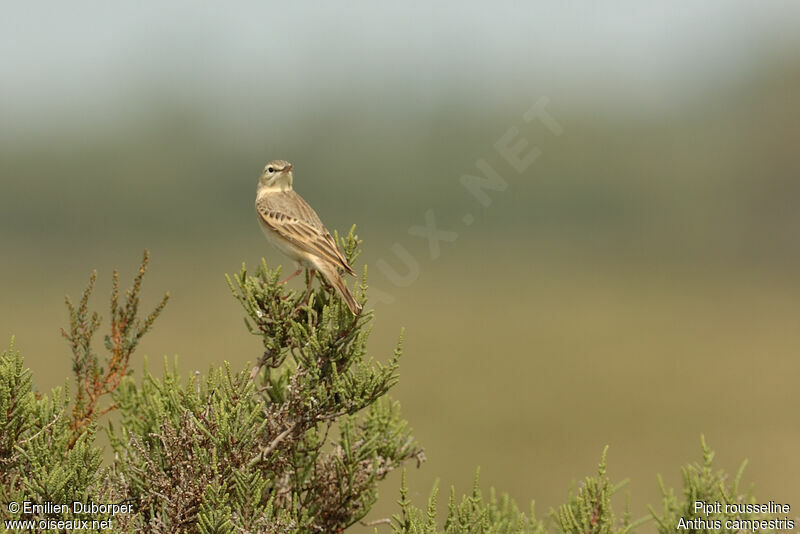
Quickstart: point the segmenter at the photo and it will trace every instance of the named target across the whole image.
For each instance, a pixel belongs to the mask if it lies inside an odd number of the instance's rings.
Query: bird
[[[259,224],[269,242],[284,254],[296,262],[298,268],[294,273],[280,283],[284,283],[301,273],[304,267],[312,270],[307,290],[312,283],[315,272],[319,272],[330,285],[336,288],[352,313],[357,316],[361,313],[362,308],[348,288],[340,273],[344,272],[355,276],[355,272],[339,249],[335,241],[314,210],[300,195],[293,190],[293,165],[285,160],[273,160],[266,165],[259,176],[255,206]]]

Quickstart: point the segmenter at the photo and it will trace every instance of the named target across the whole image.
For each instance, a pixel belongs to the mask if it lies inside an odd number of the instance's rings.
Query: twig
[[[297,423],[293,423],[286,429],[275,437],[272,441],[266,448],[262,450],[260,454],[250,462],[250,466],[255,465],[260,462],[266,457],[272,453],[278,446],[296,427]]]

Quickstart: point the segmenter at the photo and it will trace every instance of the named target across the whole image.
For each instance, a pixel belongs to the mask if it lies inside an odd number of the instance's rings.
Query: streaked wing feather
[[[270,195],[263,198],[258,207],[258,213],[266,225],[297,247],[319,257],[323,258],[352,275],[355,273],[339,250],[332,236],[322,224],[318,216],[308,204],[298,195],[294,194],[291,198],[282,198],[269,199]],[[274,195],[286,195],[286,193],[277,193]]]

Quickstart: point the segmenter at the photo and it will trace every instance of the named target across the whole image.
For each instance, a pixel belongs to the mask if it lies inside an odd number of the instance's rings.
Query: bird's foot
[[[303,271],[302,267],[299,267],[294,273],[285,279],[279,282],[278,281],[278,285],[282,285],[287,283],[288,281],[292,279],[298,275]]]

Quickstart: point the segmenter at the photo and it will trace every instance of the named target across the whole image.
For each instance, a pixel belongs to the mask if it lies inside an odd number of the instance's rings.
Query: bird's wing
[[[266,194],[257,201],[257,210],[260,218],[268,227],[295,246],[311,254],[324,259],[352,275],[355,273],[339,250],[333,238],[312,208],[298,195],[292,191]]]

